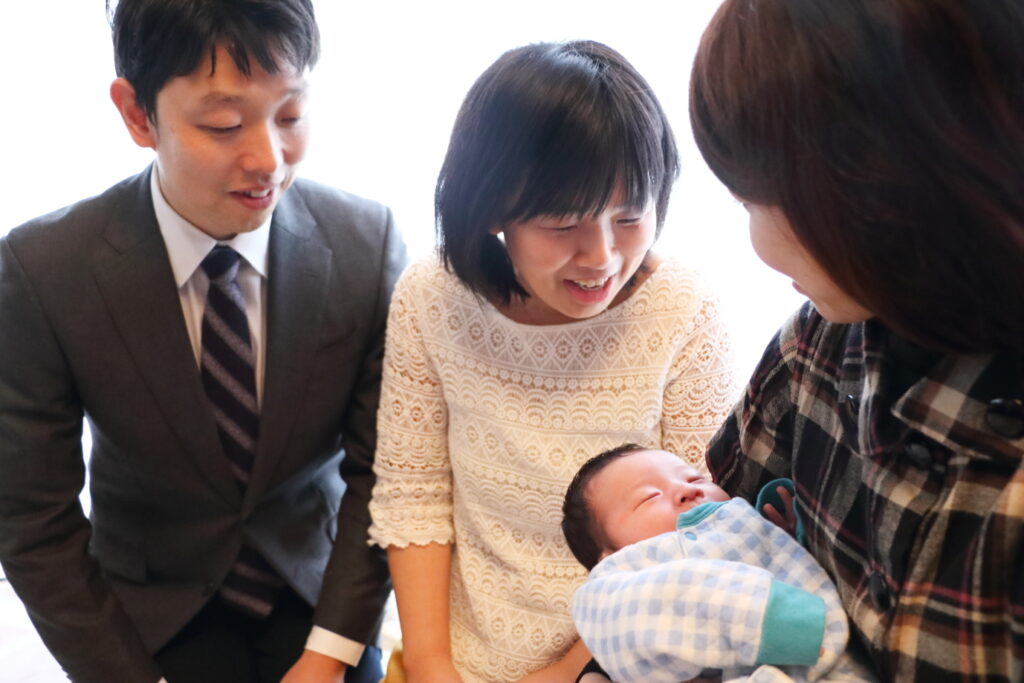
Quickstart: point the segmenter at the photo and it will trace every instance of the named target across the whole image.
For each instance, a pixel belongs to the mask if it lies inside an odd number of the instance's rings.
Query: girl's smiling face
[[[628,298],[631,290],[627,286],[647,257],[656,235],[657,217],[653,201],[642,207],[625,206],[620,188],[616,188],[604,209],[597,215],[539,216],[491,230],[493,234],[503,234],[505,245],[519,283],[531,295],[526,300],[513,300],[506,313],[515,320],[535,324],[558,324],[592,317]]]

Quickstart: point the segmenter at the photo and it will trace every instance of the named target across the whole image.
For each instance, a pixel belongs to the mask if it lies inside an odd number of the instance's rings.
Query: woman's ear
[[[110,97],[121,116],[134,142],[141,147],[156,149],[157,144],[156,125],[145,113],[137,101],[134,87],[125,78],[116,78],[110,86]]]

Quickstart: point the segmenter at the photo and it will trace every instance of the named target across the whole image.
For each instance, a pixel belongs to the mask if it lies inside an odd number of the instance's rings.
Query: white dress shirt
[[[151,175],[151,190],[156,219],[167,250],[181,305],[185,323],[197,365],[201,363],[201,329],[210,279],[199,265],[217,244],[229,246],[242,256],[236,279],[244,299],[254,357],[257,401],[262,405],[266,355],[266,314],[268,254],[271,219],[252,231],[237,234],[230,240],[217,240],[190,223],[172,208],[161,193],[158,175],[158,167],[155,163]],[[306,648],[337,659],[354,667],[362,655],[364,645],[314,625],[306,644]]]

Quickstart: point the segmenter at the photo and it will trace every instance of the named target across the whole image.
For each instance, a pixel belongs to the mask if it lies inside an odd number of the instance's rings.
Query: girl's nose
[[[615,236],[611,226],[605,225],[603,221],[588,221],[581,233],[581,240],[579,244],[576,262],[580,266],[596,270],[603,270],[609,265],[614,257],[614,244]]]

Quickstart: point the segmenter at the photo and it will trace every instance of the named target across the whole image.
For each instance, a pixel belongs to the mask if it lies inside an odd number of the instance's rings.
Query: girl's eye
[[[565,232],[576,228],[579,223],[579,216],[572,214],[560,214],[552,213],[550,214],[541,214],[534,217],[528,221],[532,225],[545,231],[558,232]]]
[[[302,119],[302,117],[296,116],[294,117],[287,117],[282,119],[281,123],[286,126],[293,126],[298,124]]]
[[[621,218],[617,220],[617,223],[621,225],[632,225],[637,224],[641,221],[641,217],[628,217],[626,218]]]

